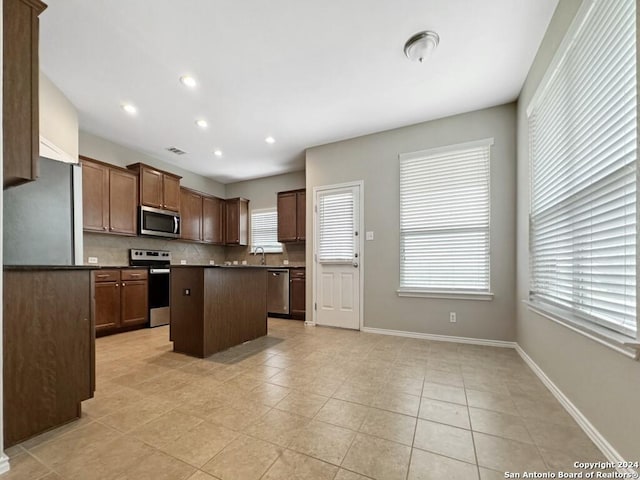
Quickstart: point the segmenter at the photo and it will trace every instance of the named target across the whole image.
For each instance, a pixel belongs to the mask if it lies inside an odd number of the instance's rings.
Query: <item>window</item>
[[[319,229],[318,238],[318,262],[323,263],[350,263],[354,261],[356,256],[356,239],[355,235],[356,215],[356,209],[354,189],[350,188],[342,190],[325,192],[320,193],[318,197],[319,208],[318,213]]]
[[[254,253],[257,247],[262,247],[265,253],[282,253],[282,244],[277,242],[277,212],[276,208],[252,210],[251,215],[251,252]]]
[[[630,337],[636,336],[636,93],[635,0],[591,0],[585,1],[528,110],[531,170],[530,254],[530,299],[532,304],[545,307],[591,328],[596,324]]]
[[[440,293],[463,294],[490,294],[490,243],[489,200],[490,178],[489,168],[491,139],[481,141],[400,155],[400,294]]]

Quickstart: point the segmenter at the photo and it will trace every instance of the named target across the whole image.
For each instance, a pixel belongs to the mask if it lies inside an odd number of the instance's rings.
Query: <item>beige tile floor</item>
[[[98,339],[96,343],[97,390],[94,399],[84,402],[82,419],[9,449],[11,471],[0,479],[157,480],[354,479],[439,479],[482,480],[504,478],[504,471],[573,471],[573,461],[605,460],[602,455],[513,350],[376,335],[318,327],[305,327],[302,322],[270,319],[268,336],[202,360],[172,353],[167,327],[137,331]]]

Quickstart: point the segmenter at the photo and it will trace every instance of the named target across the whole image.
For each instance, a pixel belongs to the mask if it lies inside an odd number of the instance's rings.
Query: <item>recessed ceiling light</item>
[[[126,103],[124,104],[122,104],[121,107],[123,110],[129,114],[133,115],[137,113],[137,109],[134,105]]]
[[[203,129],[208,127],[208,123],[207,121],[203,119],[200,119],[195,122],[198,127],[203,128]]]
[[[265,138],[265,142],[269,144],[274,144],[276,140],[271,136],[269,136]]]
[[[221,150],[217,149],[213,152],[215,156],[220,157],[224,154],[223,153]]]
[[[185,75],[181,77],[180,78],[181,83],[188,87],[193,88],[197,86],[197,83],[194,77],[187,75]]]

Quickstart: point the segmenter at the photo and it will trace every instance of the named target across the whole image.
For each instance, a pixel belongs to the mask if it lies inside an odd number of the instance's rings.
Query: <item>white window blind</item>
[[[491,139],[483,141],[402,155],[400,159],[400,232],[401,250],[400,273],[400,290],[488,293],[490,288],[490,242],[489,233],[490,203],[489,199],[490,175],[489,168]]]
[[[256,247],[260,247],[264,248],[265,253],[282,253],[282,244],[277,242],[277,210],[274,208],[268,209],[252,210],[251,215],[251,253],[255,252]]]
[[[318,204],[319,237],[318,248],[318,261],[322,263],[342,263],[353,262],[355,251],[355,203],[353,190],[349,189],[342,191],[333,191],[320,194]]]
[[[532,302],[558,308],[572,315],[632,337],[636,331],[636,103],[636,51],[635,0],[597,0],[586,2],[577,27],[565,41],[566,48],[560,50],[546,78],[528,110],[531,165],[530,267],[530,298]]]

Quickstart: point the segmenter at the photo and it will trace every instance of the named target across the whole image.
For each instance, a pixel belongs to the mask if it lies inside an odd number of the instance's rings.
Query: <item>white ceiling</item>
[[[40,60],[42,69],[78,109],[82,129],[225,183],[303,169],[304,148],[504,103],[516,100],[558,0],[268,0],[50,0],[48,9],[41,16]],[[440,34],[440,45],[426,65],[409,62],[403,55],[404,42],[413,34],[429,28]],[[194,91],[183,86],[178,78],[188,72],[200,82]],[[137,116],[128,116],[119,105],[128,101],[138,108]],[[173,145],[189,153],[180,157],[164,150]],[[197,118],[207,119],[210,127],[203,131],[194,124]],[[264,140],[270,134],[277,142],[269,146]],[[225,153],[220,159],[212,154],[219,147]]]

